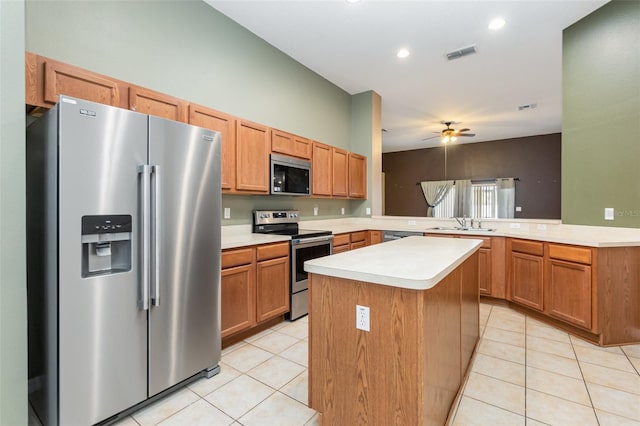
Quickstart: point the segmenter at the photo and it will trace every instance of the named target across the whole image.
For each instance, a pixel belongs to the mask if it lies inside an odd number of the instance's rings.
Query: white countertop
[[[383,230],[406,231],[437,234],[448,234],[505,237],[525,239],[593,247],[611,247],[640,246],[640,229],[634,228],[625,228],[577,225],[565,225],[556,220],[512,219],[482,220],[482,231],[477,229],[465,231],[452,229],[459,225],[452,219],[416,218],[404,217],[379,216],[370,218],[353,218],[322,220],[309,220],[300,222],[300,229],[314,229],[331,231],[336,234],[366,230]],[[445,227],[450,229],[431,229],[435,227]]]
[[[366,247],[351,251],[315,259],[305,262],[305,270],[311,273],[416,290],[426,290],[434,286],[475,252],[482,244],[482,240],[470,239],[458,239],[414,236]]]
[[[259,234],[251,233],[252,225],[233,225],[222,227],[222,234],[221,239],[222,245],[222,249],[226,249],[279,242],[286,241],[292,239],[288,236],[265,234]]]

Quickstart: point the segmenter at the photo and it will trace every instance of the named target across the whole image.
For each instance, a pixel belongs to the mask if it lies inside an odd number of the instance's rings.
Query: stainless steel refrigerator
[[[87,425],[102,422],[138,404],[148,402],[200,376],[217,374],[221,348],[220,329],[220,219],[221,201],[220,168],[220,137],[217,132],[61,95],[59,103],[27,129],[27,239],[30,402],[45,425]]]

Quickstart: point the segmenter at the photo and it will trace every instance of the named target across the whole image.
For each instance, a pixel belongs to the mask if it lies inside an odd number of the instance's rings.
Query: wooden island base
[[[309,273],[310,287],[309,405],[320,413],[319,425],[444,425],[468,367],[479,336],[478,252],[475,252],[433,287],[425,290],[416,290]],[[370,307],[370,332],[356,329],[356,305]]]

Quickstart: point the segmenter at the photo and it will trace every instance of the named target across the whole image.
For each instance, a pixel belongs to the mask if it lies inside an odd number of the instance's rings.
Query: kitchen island
[[[471,239],[449,239],[425,237],[410,237],[305,262],[305,268],[310,277],[309,356],[309,406],[320,413],[320,424],[440,425],[444,424],[464,378],[479,336],[478,249],[483,241]],[[358,307],[368,308],[368,320],[358,311]]]

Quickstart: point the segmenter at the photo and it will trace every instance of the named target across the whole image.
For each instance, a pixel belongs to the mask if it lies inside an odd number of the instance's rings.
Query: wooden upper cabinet
[[[39,106],[48,108],[57,103],[59,94],[113,106],[122,106],[120,94],[122,83],[114,79],[76,67],[30,53],[26,51],[25,58],[25,101],[27,105]]]
[[[142,113],[156,116],[176,121],[187,122],[187,102],[183,100],[144,88],[132,85],[129,89],[129,109]]]
[[[269,165],[270,143],[270,129],[265,126],[238,119],[236,126],[236,189],[239,191],[247,191],[259,193],[269,193]]]
[[[272,129],[271,151],[283,154],[310,160],[312,155],[312,142],[302,137],[278,130]]]
[[[189,104],[189,123],[201,127],[217,131],[221,133],[221,186],[223,190],[233,190],[235,187],[235,160],[236,138],[236,118],[215,110],[194,104]]]
[[[349,165],[348,158],[349,153],[345,150],[333,147],[332,150],[332,196],[347,197],[348,195],[348,169]]]
[[[332,149],[330,146],[317,142],[313,142],[312,169],[312,194],[322,196],[332,196]]]
[[[349,153],[348,161],[349,169],[348,167],[349,197],[354,198],[366,198],[367,194],[367,176],[366,157],[353,153]]]

